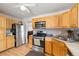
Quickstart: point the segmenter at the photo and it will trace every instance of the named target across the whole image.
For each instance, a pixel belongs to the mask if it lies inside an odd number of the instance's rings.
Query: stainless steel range
[[[36,51],[38,51],[44,53],[45,43],[45,34],[43,33],[37,33],[37,35],[34,35],[33,38],[33,48],[32,49]],[[41,34],[41,35],[40,36],[40,34]]]
[[[32,49],[36,51],[43,52],[44,52],[45,39],[44,37],[35,37],[34,35],[33,40],[33,48]]]

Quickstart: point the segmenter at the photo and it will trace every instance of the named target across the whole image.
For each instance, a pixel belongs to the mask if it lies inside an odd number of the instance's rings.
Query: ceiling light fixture
[[[23,6],[20,6],[20,8],[23,12],[24,11],[26,10],[29,14],[30,12],[30,11],[27,7]]]
[[[31,10],[30,12],[29,8],[26,7],[26,11],[29,13],[31,13]]]
[[[20,9],[23,11],[27,10],[26,9],[26,7],[24,6],[20,6]]]

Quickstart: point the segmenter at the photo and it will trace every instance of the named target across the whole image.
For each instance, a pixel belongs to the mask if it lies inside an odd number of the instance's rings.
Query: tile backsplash
[[[46,33],[47,34],[52,34],[53,36],[62,34],[62,33],[66,34],[66,30],[62,29],[34,29],[34,34],[38,32],[36,31],[42,31]]]
[[[62,36],[66,38],[68,37],[68,33],[67,30],[71,30],[74,31],[74,36],[75,34],[74,40],[78,40],[79,42],[79,29],[77,27],[76,29],[72,28],[69,28],[65,29],[34,29],[33,34],[36,34],[38,30],[39,31],[42,31],[46,33],[47,34],[55,36]]]

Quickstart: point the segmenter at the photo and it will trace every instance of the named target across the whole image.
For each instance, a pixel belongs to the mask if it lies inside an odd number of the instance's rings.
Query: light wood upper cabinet
[[[6,26],[6,17],[2,16],[0,16],[0,26],[1,28],[5,28]]]
[[[59,15],[58,16],[58,28],[62,28],[62,14],[61,14]]]
[[[35,28],[35,21],[36,23],[38,19],[37,18],[33,18],[35,19],[32,19],[32,28]]]
[[[76,4],[76,5],[72,7],[73,8],[68,11],[62,14],[60,14],[61,23],[60,24],[62,28],[78,28],[78,4]]]
[[[62,28],[70,28],[69,17],[69,12],[64,12],[66,13],[63,13],[61,17],[63,17],[61,19],[63,20],[61,21],[62,23]]]
[[[79,4],[77,4],[78,6],[78,29],[79,27]]]
[[[53,28],[58,28],[59,27],[58,23],[59,19],[58,21],[58,16],[57,15],[55,16],[49,16],[45,17],[37,18],[32,19],[32,27],[35,28],[35,22],[44,21],[46,22],[46,28],[50,28],[48,29]]]
[[[46,28],[78,28],[79,26],[79,19],[78,21],[79,17],[78,18],[79,14],[78,16],[79,12],[79,4],[75,4],[70,10],[66,12],[59,15],[50,16],[42,17],[37,18],[33,19],[32,24],[33,28],[35,28],[35,26],[34,22],[38,21],[36,22],[40,21],[44,21],[42,20],[46,21]]]
[[[54,16],[52,16],[48,17],[49,22],[48,25],[51,25],[46,28],[58,28],[58,16],[56,15]]]
[[[51,17],[47,17],[45,18],[46,22],[46,28],[50,28],[54,25],[51,24],[54,22],[50,22]]]
[[[12,27],[13,22],[14,23],[18,23],[20,21],[14,20],[16,19],[6,18],[6,29],[11,29]]]
[[[11,29],[11,19],[7,18],[6,21],[6,27],[7,29]]]
[[[75,5],[74,5],[70,11],[70,27],[73,28],[78,28],[78,4],[77,4]]]

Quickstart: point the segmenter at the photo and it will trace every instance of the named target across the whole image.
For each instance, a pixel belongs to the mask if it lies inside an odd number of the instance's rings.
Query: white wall
[[[19,20],[22,20],[20,19],[9,15],[3,14],[5,13],[0,13],[0,16],[4,16],[8,18]]]
[[[31,18],[26,18],[28,19],[24,19],[23,22],[25,29],[25,33],[26,43],[28,43],[28,40],[27,35],[28,31],[31,31],[32,29],[32,25]],[[27,21],[28,20],[30,21]]]

